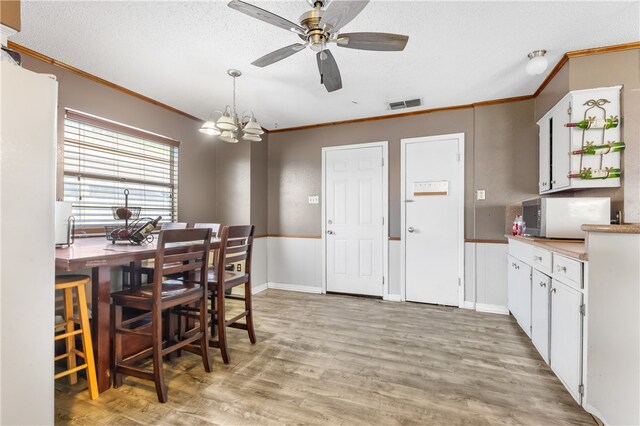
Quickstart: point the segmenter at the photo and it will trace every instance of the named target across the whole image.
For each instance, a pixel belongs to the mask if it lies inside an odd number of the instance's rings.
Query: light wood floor
[[[252,346],[243,330],[230,330],[231,365],[224,365],[216,349],[214,372],[205,374],[199,357],[188,353],[175,361],[165,363],[169,392],[169,403],[158,403],[152,383],[126,377],[124,387],[109,390],[94,401],[90,400],[82,382],[70,388],[63,379],[56,382],[56,424],[216,424],[239,425],[277,424],[376,425],[407,424],[528,424],[543,425],[570,424],[593,425],[592,419],[570,396],[540,357],[512,317],[479,313],[461,309],[333,295],[318,295],[268,290],[254,297],[258,344]]]

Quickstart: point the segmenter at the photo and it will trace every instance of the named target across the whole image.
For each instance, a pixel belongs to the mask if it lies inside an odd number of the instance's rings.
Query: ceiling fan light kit
[[[228,6],[252,17],[295,33],[302,39],[304,43],[295,43],[272,52],[256,60],[252,64],[259,67],[265,67],[288,57],[303,50],[308,46],[316,55],[317,63],[321,78],[321,82],[329,93],[343,88],[340,72],[334,57],[327,48],[328,44],[334,43],[339,47],[354,49],[374,51],[403,51],[408,41],[408,36],[396,34],[364,32],[339,34],[339,30],[354,19],[368,4],[370,0],[333,0],[329,2],[325,0],[306,0],[314,8],[301,15],[297,24],[263,9],[240,0],[231,0]]]
[[[529,61],[526,66],[526,72],[530,75],[538,75],[543,73],[547,69],[548,65],[548,61],[545,56],[547,50],[542,49],[536,50],[528,54]]]
[[[218,111],[222,116],[215,122],[212,117],[202,125],[199,131],[207,135],[218,136],[218,139],[230,143],[236,143],[239,141],[238,136],[241,130],[243,135],[243,140],[252,141],[262,141],[261,136],[265,132],[256,120],[252,111],[251,115],[243,114],[241,120],[236,111],[236,88],[235,79],[243,74],[239,70],[231,69],[226,72],[233,78],[233,106],[226,105],[224,112]]]

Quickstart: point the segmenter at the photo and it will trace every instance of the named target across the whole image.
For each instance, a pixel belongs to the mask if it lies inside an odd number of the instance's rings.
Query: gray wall
[[[400,139],[413,137],[455,133],[465,133],[465,237],[470,238],[502,239],[504,232],[504,210],[508,201],[530,197],[537,192],[537,128],[533,122],[534,106],[533,100],[511,103],[437,112],[405,117],[336,125],[303,130],[271,133],[268,146],[269,188],[269,234],[302,235],[321,235],[321,205],[307,205],[307,195],[319,195],[321,191],[321,147],[362,143],[389,140],[389,196],[390,236],[400,236]],[[488,200],[474,202],[474,189],[486,189]]]
[[[569,64],[567,61],[563,66],[542,91],[535,99],[535,120],[536,122],[547,112],[564,96],[570,91],[569,75]]]
[[[268,231],[268,220],[267,216],[268,210],[268,168],[267,164],[268,156],[268,145],[269,135],[265,133],[262,137],[262,142],[251,142],[251,183],[250,220],[256,227],[255,231],[257,236],[266,235]]]

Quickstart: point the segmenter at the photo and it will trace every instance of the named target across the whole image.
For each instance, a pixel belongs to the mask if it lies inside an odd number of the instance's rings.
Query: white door
[[[534,268],[532,278],[532,297],[531,320],[531,337],[534,345],[547,363],[549,363],[549,320],[550,316],[549,303],[549,292],[551,285],[551,278],[535,269]]]
[[[508,308],[509,310],[516,320],[520,317],[519,306],[518,302],[520,298],[518,292],[518,276],[519,276],[517,268],[518,266],[518,260],[509,254],[508,259]]]
[[[383,199],[384,157],[383,145],[376,146],[330,149],[325,149],[325,211],[326,291],[378,296],[383,296],[384,222],[384,208],[387,201]]]
[[[551,119],[551,138],[550,142],[551,146],[551,189],[558,189],[570,186],[570,180],[568,176],[571,171],[571,156],[567,154],[571,151],[571,135],[572,129],[564,126],[566,123],[571,121],[571,117],[568,112],[571,106],[570,101],[566,101],[558,105]]]
[[[582,293],[558,281],[553,278],[551,293],[551,329],[550,352],[550,366],[576,400],[580,403],[579,385],[581,384],[582,364],[582,316],[580,310],[582,302]]]
[[[463,268],[463,202],[464,140],[462,134],[402,140],[401,147],[402,151],[403,223],[401,233],[403,252],[403,277],[405,288],[405,299],[409,301],[457,306],[461,304]]]

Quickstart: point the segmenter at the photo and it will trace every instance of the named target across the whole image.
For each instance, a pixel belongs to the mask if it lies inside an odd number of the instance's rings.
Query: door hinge
[[[382,281],[383,287],[385,283],[385,279],[383,275],[382,277]]]
[[[460,153],[457,153],[457,161],[459,162],[461,160],[461,156]]]
[[[383,221],[385,220],[383,216],[382,219],[382,224],[383,226],[385,222]]]
[[[458,284],[460,288],[462,284],[461,279],[462,278],[458,278]]]
[[[579,384],[578,390],[580,395],[583,396],[584,396],[584,386],[582,383],[580,386]]]
[[[572,107],[570,103],[569,106],[567,110],[567,114],[570,115],[572,114]]]
[[[384,156],[381,160],[382,166],[384,166]]]
[[[580,314],[583,316],[585,316],[586,312],[586,305],[584,304],[583,303],[580,307]]]

